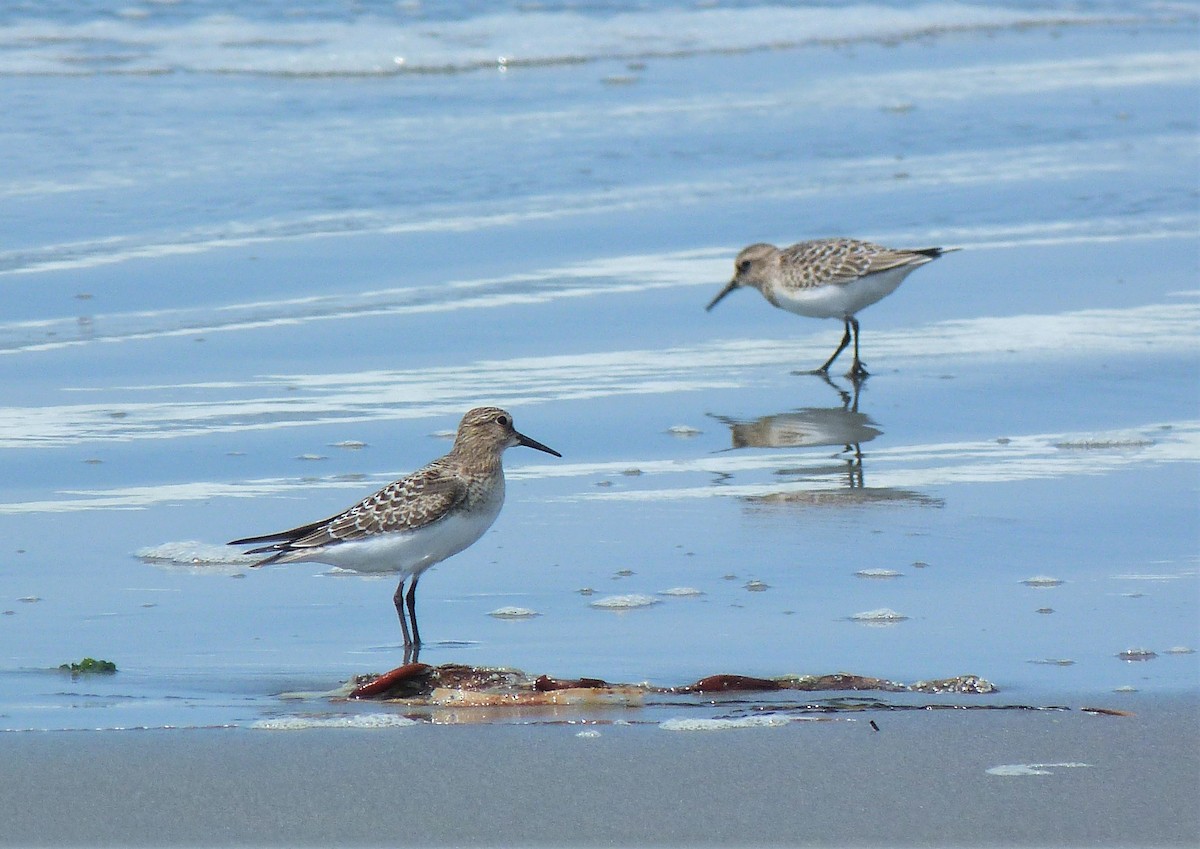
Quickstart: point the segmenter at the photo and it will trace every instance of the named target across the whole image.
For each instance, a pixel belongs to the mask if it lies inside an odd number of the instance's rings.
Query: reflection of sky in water
[[[0,529],[8,543],[0,576],[0,725],[170,723],[251,723],[284,691],[316,691],[398,659],[391,580],[339,576],[318,565],[249,571],[224,539],[325,516],[447,449],[442,433],[480,401],[510,406],[521,429],[564,452],[561,462],[509,451],[509,501],[491,533],[422,582],[426,661],[513,665],[537,673],[675,684],[717,672],[769,675],[843,671],[907,680],[975,673],[996,681],[1005,700],[1037,701],[1049,694],[1196,688],[1197,637],[1200,306],[1196,297],[1195,116],[1179,112],[1197,83],[1193,32],[1138,24],[1161,14],[1135,5],[1124,27],[1000,28],[877,44],[620,61],[369,79],[212,75],[37,77],[10,64],[59,61],[49,45],[0,56],[0,104],[13,127],[0,140],[6,245],[0,253]],[[863,356],[874,374],[861,390],[790,373],[825,357],[841,331],[836,323],[797,319],[749,297],[706,315],[740,245],[845,232],[899,245],[964,246],[861,315]],[[321,59],[301,41],[230,48],[171,37],[126,62],[203,61],[249,52],[266,61]],[[70,685],[47,669],[91,654],[119,662],[117,679]],[[630,596],[659,603],[620,612],[589,607],[593,600]],[[881,628],[853,619],[883,609],[905,618]],[[119,37],[152,32],[133,19],[111,23]],[[488,615],[508,607],[538,612],[522,620]],[[1117,655],[1142,648],[1157,656],[1134,663]],[[708,25],[707,37],[752,31]],[[675,12],[700,27],[704,13]]]

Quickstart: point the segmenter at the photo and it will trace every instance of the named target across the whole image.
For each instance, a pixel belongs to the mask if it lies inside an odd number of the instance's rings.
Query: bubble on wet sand
[[[1061,579],[1043,575],[1023,579],[1021,583],[1027,586],[1039,588],[1047,588],[1059,586],[1065,582]]]
[[[1006,764],[988,768],[985,772],[990,775],[1003,776],[1018,776],[1051,775],[1057,770],[1071,768],[1091,767],[1090,764],[1074,762],[1066,762],[1062,763],[1034,764]]]
[[[145,563],[169,570],[178,570],[216,574],[227,574],[240,573],[245,567],[259,561],[260,556],[244,555],[237,548],[194,541],[178,541],[144,547],[134,552],[134,556]]]
[[[736,729],[753,728],[782,727],[789,724],[792,720],[783,716],[757,715],[739,718],[674,718],[663,721],[659,727],[664,730],[673,731],[715,731]]]
[[[1149,649],[1143,648],[1130,648],[1119,653],[1115,656],[1124,661],[1134,662],[1151,660],[1157,657],[1157,653]]]
[[[645,594],[624,594],[604,597],[589,603],[590,607],[609,610],[623,610],[641,608],[659,604],[661,600]]]
[[[850,619],[859,623],[874,626],[887,626],[906,621],[909,617],[889,608],[882,608],[874,610],[866,611],[854,614]]]
[[[538,612],[527,608],[512,606],[504,606],[489,612],[488,615],[500,619],[525,619],[537,617],[541,614]]]
[[[855,572],[856,577],[872,579],[888,579],[902,577],[902,573],[896,570],[876,568],[866,569]]]
[[[692,597],[704,595],[703,591],[693,587],[679,586],[660,591],[658,594],[663,596],[680,597]]]
[[[701,435],[703,431],[697,428],[688,425],[678,424],[667,428],[666,433],[673,436],[681,438],[692,438]]]
[[[1193,648],[1186,646],[1178,645],[1180,646],[1174,646],[1164,650],[1163,654],[1176,655],[1181,655],[1192,654],[1197,651]]]
[[[595,739],[601,737],[601,733],[596,730],[584,730],[579,732],[575,735],[577,738],[588,739]]]

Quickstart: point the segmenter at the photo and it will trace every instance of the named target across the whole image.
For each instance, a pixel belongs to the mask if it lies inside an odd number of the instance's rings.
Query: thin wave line
[[[87,394],[167,391],[166,398],[132,402],[114,397],[106,402],[35,407],[0,407],[0,448],[35,448],[140,439],[163,439],[340,423],[399,420],[454,414],[483,396],[501,404],[526,407],[560,400],[687,392],[745,386],[765,378],[756,371],[765,366],[793,365],[797,359],[824,352],[825,340],[815,333],[810,340],[744,339],[687,347],[477,361],[455,366],[414,370],[316,374],[261,375],[245,383],[208,386],[223,397],[179,403],[169,399],[189,385],[92,389]],[[965,363],[1003,353],[1028,359],[1053,360],[1106,353],[1142,355],[1165,351],[1178,355],[1200,350],[1200,301],[1192,299],[1120,309],[1093,309],[1059,313],[945,321],[898,331],[881,331],[872,335],[872,349],[891,362],[929,360]],[[252,387],[260,391],[258,397],[228,399],[229,388]]]
[[[527,197],[524,209],[512,209],[508,200],[503,208],[463,211],[452,207],[394,210],[354,210],[343,213],[324,213],[297,219],[267,219],[255,222],[228,222],[155,237],[112,237],[0,252],[0,276],[91,268],[141,259],[152,259],[287,241],[369,235],[475,231],[489,228],[603,213],[630,212],[670,205],[711,202],[711,198],[737,191],[778,200],[796,200],[836,193],[888,194],[917,187],[964,186],[1040,180],[1060,180],[1083,175],[1127,171],[1138,168],[1139,157],[1160,161],[1195,159],[1194,137],[1189,134],[1166,134],[1138,139],[1132,149],[1129,140],[1073,142],[913,156],[904,161],[905,179],[895,179],[896,163],[892,157],[869,157],[824,163],[821,173],[781,173],[779,168],[731,170],[726,178],[701,182],[631,186],[623,190]]]
[[[1200,462],[1200,419],[1149,423],[1111,433],[1093,431],[1018,435],[1002,446],[993,441],[913,444],[869,452],[871,489],[908,491],[961,484],[990,483],[1105,474],[1132,466]],[[364,490],[400,475],[394,472],[351,481],[334,478],[267,478],[235,483],[202,481],[174,484],[119,487],[104,490],[72,489],[58,491],[59,498],[35,501],[0,503],[0,515],[142,509],[157,504],[228,498],[265,498],[322,489]],[[598,476],[612,476],[634,466],[643,473],[637,481],[672,475],[727,475],[788,467],[802,474],[805,463],[820,472],[830,465],[826,448],[813,450],[736,455],[704,455],[686,460],[654,460],[636,459],[599,463],[515,466],[507,474],[511,480],[574,479],[587,482]],[[542,497],[540,501],[653,501],[721,497],[750,498],[845,489],[845,484],[826,473],[791,482],[690,485],[597,492],[590,487],[574,494]],[[1067,451],[1062,445],[1102,440],[1129,441],[1131,435],[1146,437],[1126,448]]]

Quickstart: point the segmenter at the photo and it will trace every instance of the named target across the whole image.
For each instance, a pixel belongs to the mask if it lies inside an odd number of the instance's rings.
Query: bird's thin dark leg
[[[830,378],[827,372],[811,372],[818,376],[837,393],[841,397],[843,408],[847,408],[851,402],[852,397],[850,393],[843,389]]]
[[[842,339],[838,347],[824,364],[818,368],[814,370],[813,374],[827,374],[829,368],[832,364],[851,341],[851,326],[850,322],[855,320],[854,319],[845,319],[845,331]]]
[[[847,336],[849,336],[851,326],[853,329],[854,353],[852,367],[847,376],[855,380],[867,377],[869,373],[859,357],[859,321],[854,317],[847,318]]]
[[[858,413],[859,402],[859,398],[861,387],[861,382],[857,380],[852,380],[853,393],[851,402],[848,408],[848,412]]]
[[[404,605],[404,589],[406,578],[402,578],[394,595],[394,604],[399,618],[406,650],[412,647],[413,641],[410,636]]]
[[[406,598],[407,606],[412,627],[413,639],[413,645],[419,648],[421,643],[417,622],[416,611],[415,596],[419,575],[413,575],[409,589]]]

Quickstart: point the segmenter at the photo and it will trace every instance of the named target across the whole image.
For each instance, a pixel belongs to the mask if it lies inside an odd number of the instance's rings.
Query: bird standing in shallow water
[[[772,305],[803,316],[818,318],[841,318],[846,330],[840,344],[828,360],[812,373],[823,375],[851,341],[853,328],[854,358],[848,377],[859,380],[869,374],[859,358],[859,324],[855,316],[857,312],[893,292],[912,270],[957,248],[892,249],[869,242],[845,238],[831,238],[798,243],[783,249],[764,243],[753,244],[743,249],[736,258],[734,277],[705,308],[710,310],[729,293],[738,288],[748,286],[757,289]]]
[[[393,599],[407,650],[421,645],[415,610],[415,590],[423,571],[472,545],[493,524],[504,502],[505,482],[501,459],[505,449],[519,444],[561,457],[556,451],[514,430],[511,414],[494,406],[470,409],[461,420],[452,450],[419,470],[392,483],[343,512],[323,520],[281,532],[235,540],[230,545],[272,543],[252,550],[247,554],[271,553],[254,567],[278,563],[319,562],[366,573],[400,573],[401,579]],[[411,583],[405,596],[404,585],[411,576]]]

